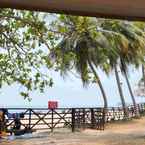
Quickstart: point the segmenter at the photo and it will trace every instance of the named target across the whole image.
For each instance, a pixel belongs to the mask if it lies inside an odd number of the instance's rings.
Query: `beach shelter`
[[[76,15],[93,16],[98,17],[111,18],[115,18],[131,20],[145,20],[145,0],[0,0],[0,8],[10,8],[21,9],[32,10],[49,12],[58,13],[62,13]]]

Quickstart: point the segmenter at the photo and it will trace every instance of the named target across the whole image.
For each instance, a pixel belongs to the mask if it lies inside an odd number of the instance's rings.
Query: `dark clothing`
[[[0,134],[1,134],[3,130],[3,126],[4,122],[3,124],[4,120],[4,114],[1,110],[0,112]]]
[[[14,121],[14,128],[13,129],[19,130],[21,127],[21,123],[20,119],[16,118]]]

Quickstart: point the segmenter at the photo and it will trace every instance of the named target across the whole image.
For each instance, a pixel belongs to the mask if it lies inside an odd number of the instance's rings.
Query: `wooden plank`
[[[61,13],[77,15],[93,16],[98,17],[111,18],[115,18],[133,20],[141,20],[145,21],[145,0],[0,0],[0,7],[3,8],[8,8],[23,9],[30,10],[43,11],[52,13]]]

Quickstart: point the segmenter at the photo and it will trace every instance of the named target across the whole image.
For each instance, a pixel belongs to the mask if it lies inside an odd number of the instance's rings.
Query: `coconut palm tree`
[[[83,81],[84,86],[88,84],[89,82],[90,74],[91,72],[93,75],[95,80],[92,81],[94,81],[98,84],[103,97],[105,110],[106,110],[108,106],[107,97],[101,81],[98,74],[96,69],[102,64],[103,68],[107,71],[107,67],[103,66],[103,64],[105,64],[107,60],[105,58],[103,54],[104,48],[103,43],[101,43],[97,40],[97,36],[99,39],[99,35],[102,36],[96,31],[95,22],[95,21],[89,18],[85,17],[84,17],[83,17],[61,16],[60,18],[61,22],[57,26],[59,33],[62,29],[63,31],[61,37],[64,36],[62,37],[60,42],[57,46],[55,52],[59,52],[59,54],[61,53],[61,56],[59,59],[61,58],[62,64],[63,66],[62,73],[65,73],[70,70],[70,65],[71,67],[73,63],[73,67],[81,77],[82,83]],[[76,55],[74,59],[70,58],[66,60],[65,56],[69,54],[71,52]],[[60,56],[60,55],[58,55],[56,56]]]
[[[144,40],[145,36],[143,32],[139,29],[130,23],[127,22],[127,23],[120,21],[113,21],[107,20],[102,23],[102,27],[107,31],[112,31],[112,35],[116,33],[113,32],[116,32],[124,36],[127,40],[124,46],[122,45],[121,51],[119,53],[119,57],[117,58],[119,62],[122,73],[124,76],[126,80],[129,91],[133,102],[134,107],[136,108],[136,103],[130,83],[128,77],[127,73],[128,67],[130,64],[134,64],[137,68],[142,61],[143,61],[144,55],[145,42]],[[122,102],[123,107],[127,107],[126,106],[124,102],[123,95],[121,87],[119,80],[119,76],[117,70],[116,65],[113,66],[115,66],[114,70],[115,69],[116,78],[119,90],[120,95]],[[136,109],[135,110],[137,116],[138,114],[138,113]]]
[[[118,86],[121,99],[125,114],[127,115],[125,100],[122,89],[120,85],[120,81],[117,69],[118,61],[122,70],[127,70],[129,64],[134,64],[138,65],[140,56],[144,43],[143,39],[138,35],[143,34],[137,29],[133,29],[129,23],[124,23],[120,21],[112,21],[106,20],[96,21],[95,22],[93,18],[81,17],[64,16],[60,17],[61,23],[57,23],[57,29],[59,28],[60,35],[58,35],[61,41],[57,47],[62,54],[63,66],[63,71],[66,72],[66,69],[69,70],[68,67],[70,64],[67,59],[67,63],[63,59],[65,55],[69,52],[75,53],[75,59],[69,59],[74,65],[77,71],[81,76],[81,78],[84,84],[88,84],[89,72],[92,71],[98,83],[104,99],[104,106],[106,109],[107,100],[106,95],[98,75],[95,68],[101,67],[107,73],[109,72],[110,68],[115,69],[116,78]],[[125,63],[121,63],[123,59]],[[132,29],[134,30],[132,34]],[[137,51],[135,50],[137,47]],[[67,66],[63,65],[67,64]]]
[[[108,58],[110,65],[113,71],[114,69],[115,73],[116,79],[117,84],[120,97],[121,100],[124,113],[124,116],[127,117],[128,115],[127,107],[125,102],[125,98],[123,92],[121,84],[120,79],[117,68],[118,64],[118,61],[120,57],[120,53],[121,53],[125,54],[127,51],[128,47],[128,43],[129,43],[127,39],[126,39],[123,34],[122,36],[121,34],[111,30],[112,31],[103,28],[102,31],[103,35],[105,36],[108,41],[109,39],[108,43],[110,43],[108,48],[109,50],[109,52],[105,54]]]
[[[139,82],[139,87],[143,87],[144,87],[144,89],[140,89],[141,88],[139,88],[140,90],[141,91],[140,95],[142,96],[143,95],[144,97],[145,91],[143,90],[145,90],[145,65],[143,62],[142,67],[142,77],[140,81]],[[145,34],[145,23],[143,22],[134,22],[133,24],[140,29],[141,29],[144,34]]]

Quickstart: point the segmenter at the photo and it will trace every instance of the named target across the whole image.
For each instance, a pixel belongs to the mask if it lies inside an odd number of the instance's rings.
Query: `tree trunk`
[[[145,89],[145,69],[143,64],[142,66],[142,74],[144,87]]]
[[[124,116],[127,117],[128,117],[128,112],[125,101],[122,89],[120,82],[120,80],[119,75],[117,70],[117,66],[115,64],[115,72],[116,80],[118,88],[118,89],[120,96],[123,109],[124,113]]]
[[[89,65],[96,79],[96,83],[98,84],[102,94],[104,102],[103,116],[103,124],[105,124],[106,120],[106,114],[108,111],[107,112],[108,106],[107,97],[104,89],[100,79],[92,64],[88,59],[88,61]]]
[[[106,94],[104,90],[103,86],[99,77],[92,64],[89,60],[88,62],[90,67],[96,79],[96,81],[99,86],[103,97],[104,103],[104,109],[106,110],[108,106],[108,104]]]
[[[124,74],[128,88],[132,99],[133,105],[135,110],[135,114],[137,118],[139,115],[139,113],[137,107],[136,101],[131,87],[127,74],[126,70],[124,70]]]

